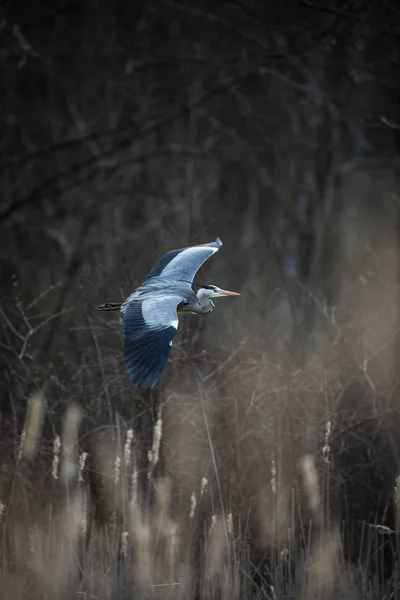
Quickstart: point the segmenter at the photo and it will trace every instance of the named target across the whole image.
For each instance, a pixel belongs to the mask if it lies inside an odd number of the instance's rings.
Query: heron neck
[[[209,290],[207,290],[200,288],[197,293],[197,301],[201,308],[201,312],[207,313],[211,311],[213,307],[213,303],[210,299],[210,294]]]

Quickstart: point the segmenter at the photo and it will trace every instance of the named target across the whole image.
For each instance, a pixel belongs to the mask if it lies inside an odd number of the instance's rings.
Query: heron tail
[[[96,310],[101,311],[115,311],[120,310],[122,303],[103,303],[105,304],[98,305],[96,308]]]

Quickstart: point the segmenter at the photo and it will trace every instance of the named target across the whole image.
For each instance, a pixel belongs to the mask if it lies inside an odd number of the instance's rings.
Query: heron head
[[[224,290],[218,287],[213,285],[212,285],[201,287],[198,293],[201,291],[204,297],[206,297],[210,299],[213,298],[228,296],[240,296],[240,293],[231,291]]]

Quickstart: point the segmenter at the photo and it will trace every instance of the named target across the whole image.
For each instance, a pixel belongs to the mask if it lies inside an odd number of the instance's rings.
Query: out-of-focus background
[[[0,6],[0,189],[0,452],[1,598],[85,597],[108,598],[182,597],[221,598],[396,598],[400,559],[397,528],[397,489],[399,442],[399,369],[400,85],[400,9],[394,0],[263,2],[259,0],[97,2],[40,1],[32,3],[3,1]],[[225,245],[203,268],[195,281],[242,292],[239,299],[221,299],[208,317],[185,316],[158,391],[143,394],[127,381],[122,356],[122,322],[117,312],[104,315],[93,310],[98,303],[121,301],[140,284],[157,259],[170,249],[213,240],[218,234]]]

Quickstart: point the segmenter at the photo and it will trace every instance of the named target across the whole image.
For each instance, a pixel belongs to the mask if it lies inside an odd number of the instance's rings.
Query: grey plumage
[[[202,264],[211,256],[218,251],[222,244],[221,240],[217,236],[216,241],[206,244],[188,247],[170,251],[161,258],[152,269],[148,275],[145,282],[156,276],[163,277],[175,280],[182,280],[191,283]]]
[[[192,312],[198,314],[207,314],[215,308],[211,298],[220,296],[239,295],[235,292],[229,292],[213,286],[200,287],[196,295],[192,288],[192,282],[200,266],[222,246],[221,240],[217,237],[215,242],[170,251],[156,263],[141,286],[121,304],[111,303],[100,305],[97,310],[120,310],[124,315],[124,358],[129,379],[140,387],[154,387],[162,374],[169,357],[173,340],[178,328],[178,312]]]

